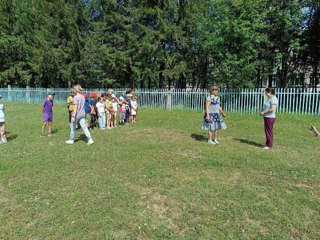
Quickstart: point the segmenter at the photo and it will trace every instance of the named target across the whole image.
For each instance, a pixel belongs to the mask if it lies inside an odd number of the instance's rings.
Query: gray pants
[[[91,140],[91,135],[86,124],[86,121],[85,116],[79,116],[79,117],[77,116],[75,120],[72,124],[71,127],[70,136],[70,140],[74,140],[75,138],[76,124],[79,123],[84,132],[84,133],[89,141],[90,138]]]

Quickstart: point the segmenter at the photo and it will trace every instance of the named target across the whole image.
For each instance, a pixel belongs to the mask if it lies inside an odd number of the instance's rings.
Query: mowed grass
[[[73,145],[65,145],[69,135],[66,106],[54,105],[54,136],[40,138],[41,120],[41,105],[7,104],[7,128],[9,143],[0,147],[0,239],[320,239],[320,139],[315,137],[309,129],[312,124],[320,128],[320,116],[279,115],[275,127],[275,145],[272,151],[261,150],[265,141],[262,118],[256,115],[230,114],[226,120],[228,129],[221,133],[221,145],[210,145],[206,143],[207,132],[201,130],[202,114],[190,111],[170,111],[147,109],[140,109],[137,123],[106,131],[92,130],[95,145],[87,146],[81,130],[77,133],[78,141]]]

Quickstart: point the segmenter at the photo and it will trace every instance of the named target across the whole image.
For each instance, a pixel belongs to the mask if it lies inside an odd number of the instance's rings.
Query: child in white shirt
[[[116,98],[114,94],[112,97],[112,101],[113,111],[114,112],[112,116],[111,122],[111,126],[113,127],[117,127],[116,123],[116,119],[118,110],[118,103]]]
[[[99,127],[101,130],[105,130],[106,122],[105,107],[105,103],[103,97],[98,97],[98,101],[96,105],[97,110],[98,114],[98,117]]]
[[[137,98],[134,94],[131,98],[131,122],[136,122],[137,111],[138,109]]]

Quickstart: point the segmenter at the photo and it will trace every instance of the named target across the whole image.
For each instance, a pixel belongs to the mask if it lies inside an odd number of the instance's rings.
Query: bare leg
[[[48,135],[52,134],[52,122],[48,122]]]
[[[217,139],[218,137],[218,130],[214,130],[213,135],[214,133],[214,139]]]
[[[210,129],[208,132],[208,140],[212,140],[212,137],[213,133]]]
[[[0,123],[0,144],[2,140],[3,144],[4,143],[8,142],[7,141],[5,134],[5,123]]]
[[[42,128],[41,131],[41,136],[45,135],[44,134],[44,132],[47,122],[43,122]]]

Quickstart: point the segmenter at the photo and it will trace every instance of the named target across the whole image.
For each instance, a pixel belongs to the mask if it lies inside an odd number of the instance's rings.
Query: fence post
[[[172,106],[171,104],[172,100],[171,102],[172,94],[172,90],[168,90],[170,91],[166,91],[166,96],[165,94],[166,98],[165,97],[166,101],[166,110],[172,110]]]
[[[8,85],[8,101],[11,102],[12,101],[11,92],[11,85]]]
[[[30,87],[28,86],[26,86],[26,102],[29,103],[30,103]]]

